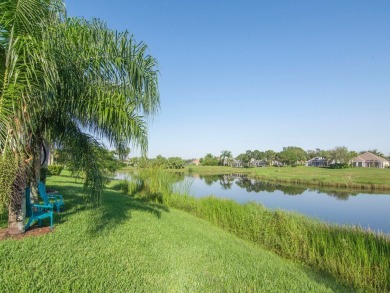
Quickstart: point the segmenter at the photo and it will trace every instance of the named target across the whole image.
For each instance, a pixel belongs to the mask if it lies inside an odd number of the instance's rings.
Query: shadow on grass
[[[162,212],[169,212],[169,209],[165,206],[160,204],[148,202],[148,201],[140,199],[135,199],[124,195],[118,194],[118,192],[111,189],[105,189],[101,205],[98,212],[94,215],[91,227],[89,227],[89,232],[92,234],[97,234],[104,230],[105,231],[112,229],[130,219],[133,211],[138,211],[150,213],[159,219],[162,215]]]
[[[312,280],[313,280],[318,283],[324,285],[332,290],[332,292],[340,292],[340,290],[345,293],[350,293],[359,292],[359,291],[345,284],[339,282],[336,277],[333,276],[327,272],[318,270],[305,266],[303,269],[306,275]]]
[[[89,221],[87,231],[92,235],[100,234],[102,231],[106,232],[125,222],[130,219],[133,211],[138,211],[151,213],[158,218],[161,218],[163,212],[170,212],[166,206],[140,199],[135,199],[124,195],[119,192],[116,187],[105,188],[103,194],[100,206],[96,207],[86,204],[86,197],[83,192],[82,183],[78,182],[70,177],[61,175],[57,181],[55,177],[48,184],[49,188],[53,188],[63,195],[65,203],[65,210],[55,216],[55,223],[61,223],[68,220],[73,215],[85,211],[90,211],[85,215],[90,218],[86,220]]]

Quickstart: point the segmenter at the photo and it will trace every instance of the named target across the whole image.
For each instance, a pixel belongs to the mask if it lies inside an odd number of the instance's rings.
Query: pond
[[[192,174],[194,175],[186,175],[185,180],[175,186],[180,189],[182,185],[189,186],[189,194],[196,197],[202,197],[212,195],[218,197],[231,199],[241,203],[252,201],[260,203],[266,207],[272,209],[279,209],[297,212],[312,217],[331,223],[343,225],[356,225],[376,231],[380,231],[390,235],[390,194],[385,194],[363,193],[339,189],[327,190],[321,190],[299,186],[285,186],[278,184],[263,182],[250,179],[245,176],[235,175],[217,175],[203,176]]]
[[[179,173],[178,178],[179,182],[175,184],[175,191],[180,192],[185,192],[195,197],[203,197],[212,195],[216,197],[231,199],[241,203],[252,201],[259,203],[270,209],[279,209],[296,212],[334,224],[345,225],[356,225],[379,232],[382,232],[390,235],[390,193],[384,194],[364,192],[339,189],[320,189],[298,186],[290,186],[253,180],[245,176],[239,174],[219,175],[209,175],[205,176],[197,174],[187,174]],[[127,173],[117,174],[117,179],[121,179],[132,176]]]

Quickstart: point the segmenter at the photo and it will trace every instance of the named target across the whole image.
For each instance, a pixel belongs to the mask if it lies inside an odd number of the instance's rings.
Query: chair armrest
[[[62,195],[58,194],[53,194],[49,195],[50,194],[47,195],[49,199],[59,199],[63,200],[63,199]]]
[[[32,204],[33,207],[36,207],[40,209],[46,208],[47,209],[53,209],[53,205],[52,204],[48,205],[38,204]]]

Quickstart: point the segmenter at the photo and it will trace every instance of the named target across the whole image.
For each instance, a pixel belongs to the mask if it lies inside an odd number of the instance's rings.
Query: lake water
[[[332,223],[344,225],[356,225],[373,230],[383,232],[390,235],[390,194],[372,194],[366,193],[350,192],[343,190],[318,190],[309,188],[294,186],[285,186],[248,179],[247,177],[242,177],[230,175],[213,175],[209,176],[191,175],[187,175],[184,180],[176,184],[176,189],[189,189],[189,193],[196,197],[202,197],[212,195],[218,197],[231,199],[241,203],[252,201],[263,204],[267,208],[293,211]]]

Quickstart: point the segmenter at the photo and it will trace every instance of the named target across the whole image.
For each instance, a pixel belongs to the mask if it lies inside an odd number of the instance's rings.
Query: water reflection
[[[231,199],[241,203],[245,203],[251,201],[257,202],[271,209],[277,209],[288,210],[296,212],[332,223],[343,225],[356,225],[376,231],[381,231],[390,235],[390,221],[387,220],[390,213],[390,197],[389,193],[381,194],[377,191],[369,192],[362,190],[356,190],[329,188],[315,188],[299,185],[287,185],[254,180],[244,175],[236,174],[222,175],[202,176],[198,174],[189,174],[183,182],[190,180],[192,185],[188,193],[196,197],[202,197],[212,195],[221,198]]]
[[[257,202],[271,209],[277,209],[288,210],[296,212],[332,223],[343,225],[356,225],[376,231],[381,231],[390,235],[390,221],[387,220],[390,213],[390,197],[389,192],[382,194],[379,191],[369,192],[362,190],[356,190],[329,188],[316,188],[298,185],[291,185],[258,181],[241,174],[210,175],[190,174],[186,174],[179,172],[173,174],[171,181],[176,182],[174,185],[174,191],[178,193],[189,194],[195,197],[202,197],[212,195],[221,198],[225,198],[234,200],[240,203],[245,203],[251,201]],[[116,175],[118,179],[130,179],[138,174],[121,173]]]
[[[255,180],[247,177],[246,175],[240,174],[207,175],[191,174],[190,177],[199,179],[201,179],[208,187],[218,182],[222,190],[227,190],[231,189],[235,186],[245,190],[247,192],[256,192],[254,193],[266,192],[271,193],[277,191],[281,191],[284,195],[295,196],[300,195],[307,191],[325,194],[331,197],[337,198],[339,200],[347,200],[351,196],[355,196],[359,193],[356,190],[323,188],[310,188],[292,184],[288,185]],[[182,180],[184,180],[184,176],[183,174]]]
[[[237,186],[238,186],[244,189],[248,192],[252,192],[252,191],[257,193],[265,191],[266,192],[273,192],[277,190],[279,190],[283,192],[283,194],[288,195],[299,195],[303,193],[306,189],[306,188],[299,187],[295,186],[286,186],[278,185],[266,182],[259,181],[253,180],[246,178],[239,178],[236,182]]]

